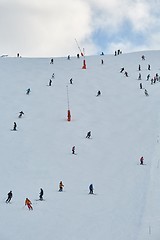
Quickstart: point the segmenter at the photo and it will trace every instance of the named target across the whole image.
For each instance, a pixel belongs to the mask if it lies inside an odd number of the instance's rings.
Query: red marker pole
[[[68,85],[66,86],[67,88],[67,102],[68,106],[67,117],[67,121],[69,121],[70,123],[71,119],[71,114],[69,104],[69,98]]]
[[[84,58],[83,63],[82,69],[86,69],[86,60]]]
[[[67,121],[71,121],[71,115],[70,110],[68,110],[67,119]]]

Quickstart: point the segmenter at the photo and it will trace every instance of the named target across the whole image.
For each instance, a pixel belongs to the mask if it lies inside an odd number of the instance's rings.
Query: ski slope
[[[147,51],[120,55],[90,56],[86,57],[87,70],[82,69],[83,58],[54,58],[54,64],[50,64],[50,58],[0,58],[0,130],[1,134],[0,145],[0,239],[5,240],[45,240],[96,240],[101,239],[124,240],[144,240],[148,239],[159,240],[160,206],[160,168],[159,164],[160,158],[160,82],[151,85],[151,81],[146,81],[146,77],[149,73],[153,78],[157,72],[160,76],[160,51]],[[33,211],[29,211],[24,203],[27,196],[33,203]],[[10,204],[5,203],[9,190],[13,190],[13,197]],[[71,113],[71,122],[67,121],[68,104],[67,99],[67,88],[69,96],[69,106]],[[36,201],[39,197],[40,188],[43,188],[45,201]],[[88,185],[94,184],[94,195],[89,195]],[[64,191],[60,193],[58,189],[60,180],[64,182]],[[54,72],[55,76],[52,86],[48,86],[48,82]],[[126,77],[120,71],[123,66],[130,76]],[[140,63],[142,80],[138,80],[138,67]],[[138,161],[143,155],[145,165],[141,166]],[[11,131],[13,127],[13,122],[17,122],[17,131]],[[91,139],[86,139],[86,135],[89,130],[92,134]],[[76,148],[76,155],[71,154],[73,144]],[[149,98],[144,95],[144,87],[149,92]],[[23,118],[18,118],[20,110],[24,112]],[[30,94],[26,96],[26,89],[31,88]],[[99,97],[95,97],[99,89],[102,93]],[[146,69],[149,63],[151,66],[151,70]],[[138,86],[143,83],[143,90]],[[145,60],[140,59],[145,54]],[[70,78],[74,80],[70,85]],[[101,59],[105,61],[101,65]]]

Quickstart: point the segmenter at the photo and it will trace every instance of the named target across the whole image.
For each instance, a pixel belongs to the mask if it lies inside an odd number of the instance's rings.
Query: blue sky
[[[157,11],[160,7],[160,1],[138,0],[98,0],[100,1],[92,0],[51,0],[29,0],[26,2],[22,0],[0,0],[0,22],[1,36],[0,43],[1,47],[0,51],[0,55],[7,54],[14,57],[18,52],[23,56],[47,57],[54,56],[77,55],[78,49],[74,39],[76,38],[81,48],[85,48],[86,55],[98,54],[103,50],[106,54],[113,53],[116,49],[120,49],[124,52],[129,52],[143,50],[152,50],[159,49],[160,41],[160,34],[158,30],[160,26],[159,16]]]
[[[98,29],[92,34],[92,38],[94,43],[97,47],[103,51],[105,49],[109,48],[111,42],[114,42],[115,44],[121,42],[128,41],[132,42],[133,45],[138,46],[142,46],[146,43],[146,39],[143,33],[141,32],[139,32],[135,33],[132,29],[131,25],[128,21],[123,24],[123,28],[120,28],[120,30],[115,32],[116,33],[108,34],[107,32],[100,29]],[[116,48],[115,50],[117,50]]]

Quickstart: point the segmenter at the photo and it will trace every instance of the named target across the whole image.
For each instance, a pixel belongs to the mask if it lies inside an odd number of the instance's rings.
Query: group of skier
[[[29,210],[33,210],[32,203],[30,199],[28,198],[25,199],[25,203],[24,205],[28,207]],[[13,196],[13,195],[12,191],[9,191],[7,195],[7,198],[5,202],[8,203],[10,203]],[[42,188],[40,188],[39,199],[37,200],[41,201],[45,200],[43,198],[44,192]],[[63,192],[64,185],[62,181],[60,181],[59,186],[59,190],[57,191],[62,192]],[[93,190],[93,184],[90,184],[89,187],[89,194],[94,194],[93,192],[94,188]]]
[[[160,77],[158,73],[156,73],[154,77],[153,75],[152,79],[149,73],[148,76],[147,74],[146,81],[149,81],[150,78],[151,85],[155,84],[156,82],[160,82]],[[145,88],[144,91],[145,96],[149,96],[149,94],[147,90]],[[139,73],[138,80],[142,80],[142,76],[141,73]],[[151,71],[151,66],[149,63],[147,69],[149,71]],[[138,67],[138,71],[141,71],[141,66],[139,63]],[[144,60],[146,59],[144,55],[142,55],[141,59]],[[142,83],[140,83],[140,89],[143,89]]]
[[[25,201],[25,206],[27,206],[29,210],[33,210],[32,203],[29,199],[30,198],[26,198]],[[6,203],[10,203],[11,200],[13,196],[13,194],[11,190],[8,194],[8,198],[6,199]]]
[[[17,124],[15,121],[13,124],[13,129],[11,130],[16,131],[17,131]],[[20,110],[18,118],[23,118],[21,117],[25,114],[23,113],[25,112],[21,111]],[[26,91],[26,95],[29,95],[31,91],[31,90],[29,87]]]
[[[25,206],[27,206],[29,210],[33,210],[31,199],[27,198],[25,200]],[[12,191],[10,191],[6,200],[6,203],[10,203],[11,199],[12,199],[13,195]],[[43,198],[44,192],[42,188],[40,188],[39,199],[41,201],[43,201]],[[62,181],[60,181],[59,186],[59,192],[63,192],[64,185]],[[94,194],[94,191],[93,184],[90,184],[89,187],[89,194]],[[126,71],[125,70],[123,66],[120,71],[120,73],[124,73],[125,76],[128,77],[128,72]],[[91,131],[88,131],[86,135],[86,138],[90,139],[91,137]],[[140,165],[144,165],[144,158],[143,155],[140,159]],[[52,82],[52,80],[54,77],[54,73],[53,73],[48,85],[51,86]],[[13,131],[17,130],[17,126],[16,122],[14,122]],[[72,154],[76,154],[75,147],[76,146],[73,146],[71,152],[72,150]],[[21,110],[18,117],[21,118],[24,114],[23,110],[22,112]],[[101,95],[101,91],[99,89],[96,96],[98,96],[97,97]],[[27,95],[29,95],[30,91],[31,91],[29,87],[26,92]],[[70,82],[70,84],[73,84],[73,80],[71,77]],[[148,93],[146,89],[145,90],[145,95],[148,96]],[[141,67],[139,64],[138,69],[140,71],[141,71]],[[149,64],[148,66],[148,70],[151,70],[151,68]],[[139,80],[141,80],[141,74],[139,74]],[[52,58],[50,64],[53,64],[53,60]],[[150,76],[150,74],[148,74],[147,79],[148,80]],[[145,58],[143,55],[142,60],[145,60]],[[141,83],[140,88],[142,88],[142,84]],[[69,57],[68,59],[70,59]]]
[[[151,78],[151,84],[156,83],[158,81],[160,81],[160,76],[158,74],[157,72],[153,78]],[[138,80],[142,80],[141,70],[141,66],[139,63],[138,68],[138,72],[139,70],[138,76]],[[120,69],[120,73],[123,73],[124,71],[124,74],[127,78],[128,76],[128,72],[124,70],[126,69],[123,67]],[[147,90],[148,89],[144,89],[144,92],[145,96],[149,96],[149,94]],[[151,71],[151,66],[152,65],[148,64],[147,69],[149,71]],[[146,60],[145,56],[143,55],[142,54],[141,58],[143,61]],[[146,78],[146,80],[147,82],[150,78],[150,74],[148,74]],[[140,85],[140,89],[143,89],[143,86],[141,82]]]
[[[27,206],[29,210],[33,210],[32,203],[30,199],[28,198],[26,198],[25,201],[25,206]],[[8,203],[10,203],[11,199],[12,199],[13,195],[12,191],[9,191],[8,194],[8,196],[5,202]],[[43,195],[44,193],[42,188],[40,188],[39,199],[41,202],[43,199]]]
[[[123,73],[124,71],[124,75],[127,77],[129,77],[127,70],[126,72],[124,67],[122,67],[120,71],[120,73]]]

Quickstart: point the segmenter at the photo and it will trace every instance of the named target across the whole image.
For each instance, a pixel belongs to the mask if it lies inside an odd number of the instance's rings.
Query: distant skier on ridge
[[[50,64],[53,64],[53,57],[50,61]]]

